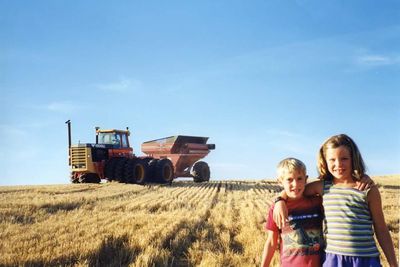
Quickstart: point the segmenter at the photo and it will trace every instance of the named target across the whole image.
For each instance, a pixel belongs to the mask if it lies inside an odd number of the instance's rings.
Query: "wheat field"
[[[262,251],[266,236],[263,228],[266,212],[272,199],[281,188],[274,181],[264,180],[262,181],[214,181],[199,184],[188,181],[175,181],[170,185],[138,185],[113,183],[97,184],[78,184],[35,186],[0,186],[0,266],[256,266],[260,264]],[[398,254],[399,248],[399,206],[400,176],[372,177],[377,182],[382,195],[383,207],[387,223]],[[272,265],[278,266],[279,259],[276,252]],[[387,265],[385,258],[381,257],[383,265]]]

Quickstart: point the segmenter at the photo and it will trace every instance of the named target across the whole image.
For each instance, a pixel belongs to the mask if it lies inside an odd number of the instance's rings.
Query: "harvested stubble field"
[[[42,186],[18,186],[0,187],[0,266],[174,266],[256,266],[260,264],[260,258],[265,240],[263,228],[266,211],[277,191],[281,189],[274,181],[216,181],[200,184],[184,181],[178,181],[170,185],[148,185],[144,186],[114,183],[100,184],[77,184]],[[398,253],[399,247],[399,198],[400,176],[373,177],[378,183],[382,195],[385,217]],[[278,257],[274,257],[273,265],[277,265]]]

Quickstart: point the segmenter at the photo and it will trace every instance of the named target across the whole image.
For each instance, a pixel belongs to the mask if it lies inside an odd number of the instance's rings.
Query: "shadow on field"
[[[400,188],[400,186],[396,185],[378,185],[378,187],[382,187],[381,186],[385,189],[390,189],[399,190]]]
[[[67,255],[56,258],[49,261],[42,260],[32,261],[27,261],[22,264],[17,262],[15,265],[4,265],[0,264],[0,266],[43,266],[68,266],[81,265],[83,264],[87,266],[127,266],[133,263],[140,251],[138,248],[132,248],[128,243],[128,235],[124,235],[119,237],[109,236],[105,238],[97,250],[87,256],[82,257],[82,255]]]
[[[131,247],[129,244],[128,236],[124,235],[117,237],[112,235],[106,237],[102,242],[98,250],[96,251],[88,257],[88,266],[127,266],[135,261],[138,255],[141,251],[139,247]]]
[[[49,218],[49,216],[61,211],[71,211],[77,209],[81,207],[82,203],[76,202],[64,202],[60,203],[50,204],[48,203],[40,205],[31,205],[33,206],[25,205],[14,205],[16,206],[9,205],[13,208],[10,210],[0,211],[0,223],[6,223],[26,225],[41,222]]]
[[[3,266],[28,266],[32,267],[52,266],[71,266],[75,265],[78,261],[78,257],[74,256],[70,256],[72,257],[59,257],[61,258],[54,259],[50,262],[45,261],[41,260],[35,261],[27,261],[23,263],[23,265],[20,263],[13,265],[0,265]]]
[[[52,214],[61,211],[70,211],[78,208],[83,204],[80,202],[63,202],[65,203],[48,204],[44,204],[40,206],[40,208],[46,210],[46,212]]]

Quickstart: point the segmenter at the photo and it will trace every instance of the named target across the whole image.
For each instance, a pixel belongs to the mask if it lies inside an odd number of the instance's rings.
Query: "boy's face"
[[[295,170],[291,172],[285,172],[283,176],[281,177],[280,182],[284,188],[285,191],[289,199],[298,199],[302,197],[305,187],[307,179],[307,177],[304,172],[296,170]]]

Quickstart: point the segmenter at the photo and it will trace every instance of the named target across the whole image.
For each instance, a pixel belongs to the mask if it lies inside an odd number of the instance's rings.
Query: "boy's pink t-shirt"
[[[278,228],[273,219],[273,211],[274,205],[271,205],[265,226],[265,230],[269,230],[280,233],[280,248],[281,266],[321,266],[321,256],[324,252],[324,245],[322,233],[322,222],[323,218],[322,197],[316,197],[308,198],[304,197],[297,200],[287,202],[288,214],[288,218],[289,222],[283,227],[282,231]]]

